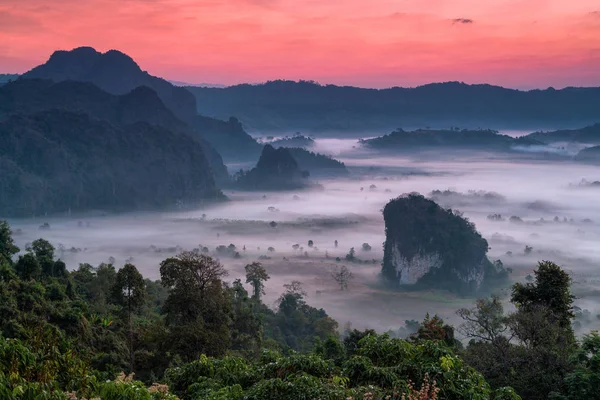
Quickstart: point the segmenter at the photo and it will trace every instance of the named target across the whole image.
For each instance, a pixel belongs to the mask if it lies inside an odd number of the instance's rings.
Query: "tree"
[[[34,255],[30,253],[26,253],[20,257],[15,265],[15,269],[17,273],[21,279],[26,280],[37,279],[41,274],[42,269],[39,262]]]
[[[557,396],[556,398],[568,400],[579,400],[598,399],[600,394],[600,336],[596,331],[584,336],[580,348],[576,350],[571,357],[571,361],[575,364],[575,369],[565,377],[565,381],[566,387],[565,396]]]
[[[499,299],[482,300],[478,301],[475,309],[458,311],[465,321],[460,330],[472,340],[464,354],[466,361],[483,373],[494,388],[511,384],[523,398],[537,400],[547,399],[552,392],[561,392],[564,388],[565,376],[570,373],[573,367],[569,360],[570,356],[575,348],[575,341],[571,323],[573,312],[572,306],[573,298],[570,291],[570,279],[567,273],[554,263],[543,261],[534,272],[534,282],[513,284],[511,300],[518,310],[505,317]]]
[[[134,350],[133,349],[133,331],[131,317],[133,311],[138,309],[144,302],[146,292],[144,279],[135,266],[131,264],[127,264],[117,272],[116,279],[111,291],[113,301],[123,307],[127,310],[127,319],[129,334],[129,356],[131,373],[134,364],[133,359]]]
[[[245,266],[246,276],[246,283],[250,283],[253,288],[253,293],[252,298],[256,300],[256,301],[260,301],[260,297],[264,294],[264,283],[270,278],[268,274],[260,262],[254,262]]]
[[[26,250],[31,252],[35,254],[36,258],[39,260],[46,258],[52,260],[53,260],[54,256],[54,252],[55,248],[49,242],[44,239],[40,238],[32,242],[31,245],[27,246]]]
[[[184,251],[175,257],[169,258],[161,262],[160,269],[161,278],[163,286],[179,290],[192,289],[199,290],[200,294],[204,296],[204,291],[207,286],[215,282],[228,275],[228,273],[221,263],[209,256],[195,252]]]
[[[354,261],[356,259],[355,255],[355,251],[353,246],[345,257],[347,261]]]
[[[167,259],[161,263],[160,269],[162,285],[169,289],[169,294],[161,310],[167,315],[165,321],[170,330],[170,345],[173,350],[186,360],[193,360],[203,353],[209,355],[223,355],[228,348],[230,339],[230,333],[228,325],[230,321],[230,309],[231,305],[221,279],[228,274],[227,270],[217,261],[206,255],[190,252],[182,252],[178,256]]]
[[[14,245],[14,241],[12,237],[12,233],[9,224],[5,221],[0,221],[0,263],[3,257],[7,262],[12,262],[12,256],[17,253],[18,253],[20,249]]]
[[[362,246],[362,250],[365,251],[371,251],[372,249],[372,247],[367,243],[363,243]]]
[[[454,337],[454,329],[451,325],[444,324],[444,320],[437,315],[431,318],[428,312],[425,318],[419,327],[417,332],[409,337],[414,341],[440,341],[449,346],[456,346],[457,342]]]
[[[313,247],[314,243],[313,240],[308,240],[308,247]]]
[[[59,260],[54,262],[54,253],[55,249],[53,245],[44,239],[37,239],[30,244],[26,249],[29,252],[34,254],[40,265],[42,270],[42,274],[47,277],[65,277],[67,272],[65,263]]]
[[[459,332],[469,339],[475,339],[490,343],[496,346],[505,342],[504,336],[510,333],[506,318],[504,314],[502,303],[496,295],[488,299],[478,299],[474,308],[469,309],[463,308],[458,310],[457,313],[465,322],[459,328]]]
[[[570,291],[571,279],[568,274],[553,262],[545,261],[541,261],[534,273],[534,282],[525,284],[517,283],[513,286],[511,300],[520,310],[527,310],[540,305],[547,306],[557,316],[562,327],[566,328],[570,326],[571,320],[574,316],[573,311],[573,303],[574,297]]]
[[[352,272],[344,265],[340,267],[336,266],[334,270],[333,270],[331,274],[333,278],[340,286],[340,290],[346,290],[348,283],[353,277]]]

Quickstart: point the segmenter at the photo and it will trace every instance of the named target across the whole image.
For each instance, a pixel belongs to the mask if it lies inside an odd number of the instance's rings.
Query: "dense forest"
[[[457,311],[464,322],[456,329],[470,341],[465,346],[455,338],[455,329],[436,316],[426,316],[406,338],[349,328],[338,335],[338,324],[323,311],[309,306],[301,282],[290,282],[272,310],[261,299],[270,275],[260,263],[247,264],[245,280],[225,281],[228,271],[216,260],[204,254],[185,251],[160,263],[160,281],[145,280],[134,265],[82,264],[71,272],[56,256],[54,247],[44,239],[35,240],[22,251],[14,245],[9,224],[0,222],[0,370],[0,397],[10,400],[49,399],[228,399],[414,399],[557,399],[574,400],[595,399],[600,391],[600,337],[594,332],[577,341],[572,331],[573,307],[569,276],[553,262],[540,262],[530,283],[513,285],[510,299],[517,310],[506,315],[499,297],[479,299],[472,308]]]
[[[325,85],[304,81],[296,82],[279,80],[255,85],[245,84],[221,88],[187,87],[196,97],[198,110],[206,115],[218,118],[226,118],[231,114],[236,115],[248,129],[260,132],[310,131],[317,132],[330,131],[332,135],[337,132],[388,131],[401,127],[406,128],[420,127],[445,128],[449,126],[459,126],[467,128],[490,127],[498,129],[538,129],[542,127],[555,128],[560,127],[569,128],[597,122],[600,118],[600,112],[596,106],[600,101],[600,88],[571,88],[522,91],[484,84],[472,85],[457,82],[437,83],[411,88],[370,89],[344,86]]]
[[[0,122],[0,137],[2,141],[0,148],[0,211],[4,216],[19,217],[94,210],[115,211],[165,208],[219,200],[224,197],[217,187],[201,146],[190,137],[169,131],[159,126],[141,122],[118,127],[92,118],[85,114],[56,110],[50,110],[24,116],[14,115]]]

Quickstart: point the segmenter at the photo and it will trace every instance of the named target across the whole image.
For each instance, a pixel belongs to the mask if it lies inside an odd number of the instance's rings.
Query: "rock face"
[[[307,185],[304,177],[306,177],[299,168],[297,163],[287,148],[280,148],[276,149],[270,145],[265,145],[262,152],[256,167],[244,174],[238,177],[237,183],[241,188],[249,190],[286,190],[302,188]]]
[[[444,209],[434,202],[418,194],[411,194],[390,201],[384,208],[384,215],[386,234],[382,272],[385,279],[395,286],[406,285],[416,285],[447,289],[455,292],[466,293],[477,291],[481,286],[484,280],[497,272],[486,256],[489,244],[475,229],[474,225],[456,213]]]

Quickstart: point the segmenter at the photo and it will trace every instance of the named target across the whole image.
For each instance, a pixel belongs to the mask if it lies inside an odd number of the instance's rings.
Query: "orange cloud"
[[[176,80],[225,83],[254,82],[280,78],[293,79],[312,79],[320,82],[380,87],[399,85],[409,86],[435,81],[459,80],[467,82],[486,82],[516,87],[535,87],[600,84],[600,22],[596,1],[528,0],[457,0],[450,2],[439,0],[330,0],[326,2],[314,0],[29,0],[16,5],[14,0],[0,0],[0,67],[7,72],[22,72],[44,61],[54,50],[89,45],[103,51],[114,48],[128,53],[150,72]]]

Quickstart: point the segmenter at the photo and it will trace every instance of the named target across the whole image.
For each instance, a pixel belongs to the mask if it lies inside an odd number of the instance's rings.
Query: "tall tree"
[[[344,265],[340,267],[336,266],[331,274],[333,279],[340,285],[340,290],[346,290],[348,286],[349,281],[353,278],[352,272]]]
[[[12,236],[12,232],[9,225],[6,221],[0,221],[0,262],[3,257],[7,262],[11,262],[13,255],[19,252],[20,249],[14,244],[14,241]]]
[[[142,276],[133,264],[127,264],[117,272],[115,282],[112,288],[111,293],[114,302],[120,305],[127,310],[128,337],[129,339],[129,353],[130,369],[133,370],[134,362],[133,357],[134,353],[133,346],[133,338],[132,315],[133,311],[139,308],[143,304],[146,292],[145,287],[145,282]]]
[[[229,326],[231,305],[221,279],[228,274],[224,267],[216,260],[206,255],[195,252],[182,252],[178,256],[167,259],[162,262],[160,268],[162,285],[170,290],[162,310],[166,315],[166,322],[170,329],[173,349],[185,359],[191,360],[196,358],[202,353],[215,356],[224,354],[229,345],[230,337]]]
[[[537,268],[534,272],[534,282],[525,284],[517,283],[513,286],[511,300],[519,309],[526,311],[531,310],[539,306],[547,307],[557,318],[562,328],[570,327],[573,316],[573,304],[574,296],[570,293],[571,277],[555,263],[548,261],[543,261],[538,264]]]
[[[260,262],[254,262],[245,266],[246,276],[246,283],[250,283],[253,288],[253,293],[252,298],[256,300],[256,301],[260,301],[260,297],[264,294],[264,284],[270,277]]]

